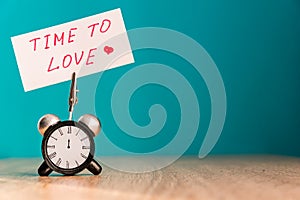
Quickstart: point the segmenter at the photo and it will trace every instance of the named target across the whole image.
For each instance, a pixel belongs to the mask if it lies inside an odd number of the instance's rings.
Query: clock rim
[[[68,120],[64,121],[60,121],[53,125],[48,128],[45,133],[43,138],[42,145],[42,155],[47,164],[52,170],[65,175],[73,175],[80,172],[86,168],[90,163],[93,159],[95,151],[95,146],[93,137],[93,133],[85,124],[71,120]],[[88,137],[90,141],[90,151],[88,157],[82,164],[75,168],[69,169],[61,168],[55,165],[48,156],[46,152],[47,152],[47,143],[52,133],[59,128],[66,126],[74,126],[80,129],[85,132]]]

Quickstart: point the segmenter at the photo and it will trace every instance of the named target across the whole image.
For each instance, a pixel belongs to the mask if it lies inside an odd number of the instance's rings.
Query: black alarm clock
[[[102,169],[101,167],[94,158],[95,146],[93,137],[94,137],[99,133],[101,125],[99,120],[94,115],[86,114],[79,118],[78,122],[70,120],[64,121],[60,121],[58,117],[51,114],[47,114],[40,119],[38,123],[38,128],[41,134],[44,135],[42,142],[42,153],[44,160],[38,170],[39,175],[44,176],[48,176],[53,171],[66,175],[73,175],[80,172],[85,169],[87,169],[95,175],[100,174]]]
[[[95,147],[94,138],[100,132],[101,126],[100,120],[96,116],[89,114],[82,115],[77,122],[72,120],[72,116],[73,108],[77,101],[76,93],[78,92],[76,89],[76,81],[75,74],[73,72],[71,89],[69,101],[69,109],[70,115],[69,120],[62,121],[55,115],[51,114],[47,114],[40,118],[38,125],[39,132],[43,135],[42,146],[42,154],[44,161],[40,166],[37,173],[41,176],[48,176],[53,171],[66,175],[73,175],[86,169],[95,175],[101,174],[102,168],[94,158]]]

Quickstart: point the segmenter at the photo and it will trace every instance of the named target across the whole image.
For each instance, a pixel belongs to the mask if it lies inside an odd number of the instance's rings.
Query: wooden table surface
[[[28,199],[32,200],[39,199],[45,200],[56,199],[85,199],[89,200],[98,199],[106,200],[113,199],[135,199],[139,200],[146,199],[203,199],[207,200],[214,199],[281,199],[300,199],[300,158],[275,156],[213,156],[200,160],[195,157],[183,157],[170,166],[157,171],[139,174],[120,172],[104,166],[101,176],[92,176],[85,172],[80,175],[68,177],[64,176],[39,177],[35,171],[41,162],[41,159],[6,159],[0,160],[0,200]]]

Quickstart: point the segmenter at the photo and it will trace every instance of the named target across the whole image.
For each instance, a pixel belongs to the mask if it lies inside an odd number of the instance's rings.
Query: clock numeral
[[[82,146],[82,149],[90,149],[90,146]]]
[[[67,133],[70,134],[71,134],[71,126],[68,126],[68,128]]]
[[[81,153],[81,157],[84,157],[82,158],[87,159],[87,155],[86,157],[83,153]]]
[[[56,163],[57,167],[58,166],[61,164],[62,160],[60,157]]]
[[[66,161],[66,168],[69,169],[69,161]]]
[[[75,135],[77,136],[81,130],[80,128]]]
[[[85,137],[80,140],[82,141],[88,138],[89,137]]]
[[[52,136],[50,137],[53,138],[55,140],[56,140],[58,139]]]
[[[50,160],[51,159],[57,156],[55,155],[58,153],[54,152],[53,153],[49,155]]]
[[[55,146],[56,145],[47,145],[47,148],[53,148],[54,150]]]
[[[79,164],[76,159],[75,162],[78,168]]]
[[[61,136],[63,135],[63,133],[61,129],[59,128],[58,130]]]

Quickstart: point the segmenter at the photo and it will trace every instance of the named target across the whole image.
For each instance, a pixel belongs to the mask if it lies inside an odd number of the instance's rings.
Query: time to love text
[[[29,40],[29,42],[32,47],[32,51],[36,52],[41,51],[49,50],[49,49],[70,44],[76,42],[76,38],[78,30],[78,27],[73,27],[68,30],[58,33],[50,33],[40,37],[36,37]],[[47,68],[47,72],[51,72],[57,70],[70,67],[72,64],[79,65],[84,63],[88,66],[93,64],[93,57],[95,57],[95,52],[98,48],[92,48],[87,51],[82,50],[77,52],[68,53],[63,56],[59,60],[52,56],[49,61],[49,64]],[[108,19],[104,19],[99,22],[91,24],[85,27],[88,29],[89,36],[88,34],[87,38],[92,38],[97,34],[101,34],[105,33],[110,29],[111,25],[111,21]]]

